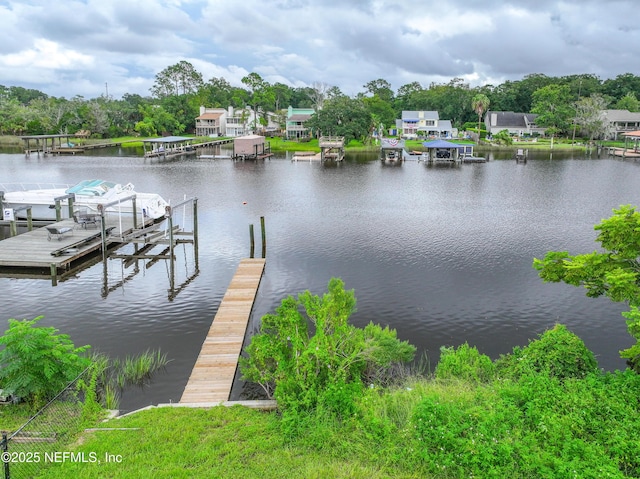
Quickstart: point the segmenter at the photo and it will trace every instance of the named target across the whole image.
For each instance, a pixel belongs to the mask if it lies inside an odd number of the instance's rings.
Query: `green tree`
[[[10,134],[17,135],[21,135],[26,129],[28,114],[28,109],[17,100],[13,98],[9,98],[4,96],[0,96],[0,135],[5,135]]]
[[[134,129],[143,136],[153,136],[160,133],[167,132],[174,134],[178,134],[184,131],[184,126],[177,121],[175,117],[165,110],[162,106],[156,105],[140,105],[140,111],[143,117],[141,121],[137,122]]]
[[[580,126],[582,132],[592,141],[596,138],[605,138],[611,127],[609,123],[604,116],[604,111],[607,107],[607,101],[601,94],[594,94],[590,96],[582,98],[575,103],[576,112],[575,123]]]
[[[571,97],[569,87],[565,85],[552,84],[536,90],[533,95],[533,104],[531,112],[537,114],[536,122],[539,126],[546,127],[552,138],[552,146],[555,134],[568,131],[570,123],[574,110],[571,104]]]
[[[40,316],[32,320],[21,320],[9,319],[9,328],[0,339],[0,345],[5,347],[0,353],[0,387],[37,406],[55,395],[80,374],[89,364],[90,360],[82,355],[90,346],[75,348],[68,335],[58,334],[58,330],[52,327],[40,327],[36,324],[44,317]]]
[[[394,105],[398,114],[404,110],[416,110],[419,108],[414,108],[415,96],[420,93],[423,89],[420,83],[415,81],[404,85],[398,88],[395,98]]]
[[[223,77],[217,78],[214,77],[207,81],[198,91],[198,96],[200,105],[204,105],[210,107],[219,107],[226,108],[232,104],[232,87]]]
[[[257,128],[257,122],[259,121],[259,113],[266,115],[267,109],[272,109],[275,102],[275,93],[270,84],[264,80],[262,78],[258,73],[253,72],[241,79],[242,83],[248,87],[250,94],[249,104],[251,105],[254,112],[254,118],[256,123],[253,127]]]
[[[587,297],[605,296],[616,302],[626,302],[630,307],[630,311],[622,314],[627,318],[628,331],[636,340],[636,344],[628,349],[621,351],[621,356],[627,359],[629,364],[635,371],[640,373],[640,298],[640,214],[631,205],[625,205],[614,211],[614,215],[602,221],[593,228],[598,232],[597,240],[601,245],[603,252],[596,251],[592,253],[571,255],[566,251],[548,252],[543,259],[534,259],[533,266],[545,282],[563,282],[570,285],[585,287]]]
[[[615,108],[618,109],[627,110],[631,112],[636,112],[640,111],[640,102],[636,96],[633,92],[628,92],[620,99],[619,99],[615,105]]]
[[[196,70],[192,64],[184,60],[168,67],[156,74],[154,84],[150,90],[155,97],[160,98],[164,98],[169,96],[192,93],[196,93],[203,83],[202,74]]]
[[[240,359],[240,368],[244,379],[260,384],[269,395],[273,394],[282,410],[289,415],[319,407],[331,412],[349,414],[353,412],[354,401],[362,391],[367,371],[378,367],[389,368],[394,364],[410,361],[415,353],[415,347],[397,339],[395,331],[370,324],[367,328],[361,329],[349,324],[348,319],[355,310],[356,302],[354,291],[346,291],[341,280],[334,278],[329,281],[327,293],[320,297],[305,291],[296,298],[290,296],[284,299],[274,314],[263,316],[259,334],[254,335],[246,351],[248,356]]]
[[[373,97],[366,97],[362,99],[374,119],[374,124],[378,125],[381,123],[387,127],[395,124],[396,114],[391,104],[375,94]]]
[[[485,94],[479,93],[473,97],[472,102],[472,106],[473,110],[477,113],[478,117],[478,139],[480,139],[481,123],[481,118],[483,113],[487,111],[490,104],[489,98]]]
[[[341,95],[329,99],[324,102],[324,106],[322,110],[316,112],[305,124],[313,130],[325,135],[331,135],[344,136],[347,143],[354,139],[365,141],[368,137],[371,131],[373,124],[373,117],[363,101],[356,99],[352,99],[345,95]]]
[[[364,85],[365,90],[373,96],[377,96],[383,101],[390,103],[393,101],[394,97],[393,91],[390,84],[387,80],[381,79],[377,79],[369,82]]]
[[[622,99],[627,93],[633,93],[638,98],[640,98],[640,76],[630,73],[626,73],[617,76],[615,79],[608,79],[603,82],[602,87],[602,93],[615,99],[615,101]]]

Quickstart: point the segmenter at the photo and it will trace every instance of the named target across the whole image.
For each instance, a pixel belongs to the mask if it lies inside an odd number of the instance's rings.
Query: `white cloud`
[[[520,79],[531,72],[556,76],[591,72],[605,78],[635,70],[640,61],[640,42],[635,0],[539,0],[535,3],[506,0],[481,1],[477,0],[422,0],[419,4],[395,0],[275,0],[269,4],[256,0],[66,0],[51,8],[50,0],[3,0],[0,10],[4,28],[0,31],[0,85],[24,84],[57,96],[96,95],[103,91],[105,81],[115,96],[126,92],[147,95],[157,72],[184,59],[191,62],[206,78],[223,77],[233,85],[240,86],[240,79],[251,71],[259,72],[268,81],[300,86],[319,81],[340,87],[344,93],[357,94],[370,79],[385,78],[396,88],[416,80],[424,85],[460,77],[474,84]]]
[[[34,40],[33,48],[23,50],[14,54],[0,55],[0,63],[8,67],[22,67],[52,69],[77,69],[85,67],[91,67],[94,62],[94,58],[90,55],[86,55],[74,50],[62,48],[59,44],[45,39],[40,38]]]

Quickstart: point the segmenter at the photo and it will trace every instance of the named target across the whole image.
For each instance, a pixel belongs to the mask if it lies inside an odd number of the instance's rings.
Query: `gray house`
[[[488,135],[492,135],[506,129],[512,135],[518,136],[539,134],[544,136],[545,128],[539,127],[534,123],[538,115],[529,113],[518,113],[510,111],[494,111],[488,110],[484,118],[484,122]]]
[[[640,130],[640,112],[630,112],[627,110],[616,110],[612,109],[610,110],[604,110],[604,115],[611,128],[606,139],[612,139],[616,140],[623,133]]]

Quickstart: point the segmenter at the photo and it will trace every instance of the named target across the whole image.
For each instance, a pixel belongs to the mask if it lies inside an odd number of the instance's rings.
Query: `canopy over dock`
[[[444,161],[457,162],[461,160],[461,155],[464,151],[465,147],[464,145],[454,143],[443,140],[433,140],[435,141],[423,142],[423,146],[427,149],[427,161],[433,162],[434,161]]]
[[[195,155],[196,149],[189,143],[194,139],[190,137],[176,136],[165,136],[167,137],[148,139],[143,140],[144,156],[147,157],[161,157],[165,158],[173,156],[193,153]],[[151,146],[149,150],[147,150],[147,146]]]

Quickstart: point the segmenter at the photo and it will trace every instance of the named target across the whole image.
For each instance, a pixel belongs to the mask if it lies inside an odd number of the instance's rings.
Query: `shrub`
[[[396,339],[396,331],[369,324],[364,330],[348,324],[349,317],[355,310],[356,299],[353,290],[345,291],[343,281],[332,277],[328,285],[328,292],[321,298],[306,291],[296,298],[286,297],[274,313],[263,316],[259,334],[254,335],[246,350],[248,356],[240,358],[240,369],[244,379],[260,384],[268,395],[273,394],[284,414],[295,416],[319,408],[324,411],[342,416],[351,415],[364,386],[363,379],[367,373],[380,368],[388,368],[395,363],[410,361],[415,353],[415,347]]]
[[[457,379],[475,382],[487,382],[493,378],[495,370],[495,366],[489,357],[479,353],[475,347],[470,347],[466,342],[457,348],[450,347],[442,347],[440,359],[435,371],[436,378],[441,379]]]
[[[58,330],[52,327],[39,327],[35,325],[44,317],[40,316],[32,320],[21,320],[9,319],[9,328],[0,339],[0,345],[6,346],[0,353],[0,384],[3,388],[35,405],[53,397],[84,370],[89,364],[89,359],[80,355],[90,347],[88,346],[76,348],[67,335],[57,334]]]
[[[547,372],[552,376],[562,379],[569,378],[581,378],[597,369],[597,362],[592,352],[588,350],[580,338],[571,332],[564,325],[558,324],[540,335],[539,339],[532,341],[525,347],[514,347],[512,354],[502,355],[496,362],[497,373],[502,377],[519,378],[531,373]]]

